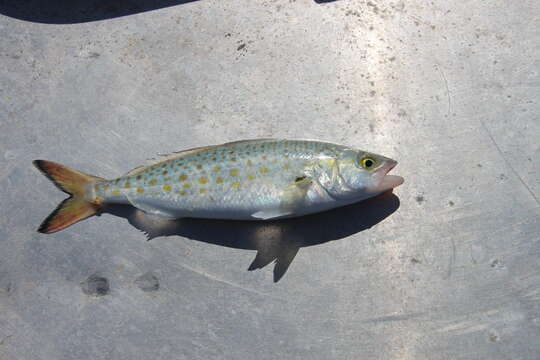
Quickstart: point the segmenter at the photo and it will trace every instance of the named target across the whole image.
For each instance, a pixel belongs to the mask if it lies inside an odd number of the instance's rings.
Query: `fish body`
[[[382,156],[340,145],[316,141],[268,139],[242,141],[193,149],[169,155],[150,165],[137,168],[116,179],[106,180],[89,176],[81,186],[78,197],[85,204],[90,204],[93,209],[112,203],[130,204],[148,213],[159,217],[172,219],[185,217],[248,220],[264,220],[299,216],[318,212],[364,200],[401,184],[404,180],[399,176],[386,175],[398,162]],[[52,174],[62,168],[73,171],[58,164],[36,160],[35,165],[54,181]],[[45,232],[59,231],[58,226],[49,227],[44,223],[41,228]],[[55,182],[63,190],[62,183]]]

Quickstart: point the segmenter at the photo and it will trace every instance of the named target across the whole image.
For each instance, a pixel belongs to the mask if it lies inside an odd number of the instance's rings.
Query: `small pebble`
[[[494,332],[490,332],[489,335],[489,341],[493,343],[499,342],[500,341],[500,337]]]
[[[0,296],[2,293],[9,294],[10,294],[12,290],[13,287],[11,282],[7,275],[0,273]]]

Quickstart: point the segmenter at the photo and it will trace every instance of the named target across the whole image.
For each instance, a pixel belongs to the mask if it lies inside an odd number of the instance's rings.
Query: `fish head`
[[[321,184],[333,198],[358,201],[372,197],[401,185],[404,181],[403,177],[387,174],[398,164],[395,160],[376,154],[360,150],[346,149],[339,154],[334,160],[332,166],[327,165],[325,171],[323,171],[319,177]]]

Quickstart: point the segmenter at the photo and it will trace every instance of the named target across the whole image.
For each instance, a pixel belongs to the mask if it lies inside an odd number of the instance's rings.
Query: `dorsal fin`
[[[168,161],[181,158],[188,155],[193,154],[207,150],[217,146],[208,146],[202,147],[194,148],[169,154],[158,154],[159,158],[155,159],[151,159],[149,164],[139,166],[127,172],[124,176],[130,176],[138,174],[145,171],[147,169],[152,166]]]
[[[132,169],[123,175],[123,177],[125,177],[134,175],[138,174],[143,171],[151,165],[142,165]]]
[[[270,138],[262,138],[264,139],[243,140],[231,142],[226,143],[218,145],[213,145],[193,148],[176,152],[169,154],[159,154],[159,158],[155,159],[151,159],[149,164],[139,166],[131,170],[122,176],[132,176],[143,172],[150,167],[168,161],[181,158],[190,155],[209,150],[213,148],[230,145],[234,145],[238,144],[260,142],[265,142],[273,140],[277,140]]]

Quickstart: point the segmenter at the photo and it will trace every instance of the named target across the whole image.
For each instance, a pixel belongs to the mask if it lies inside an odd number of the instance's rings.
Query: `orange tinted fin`
[[[85,198],[86,189],[88,184],[103,181],[104,179],[86,174],[69,168],[56,163],[43,160],[36,160],[32,163],[61,190],[70,195],[70,197],[62,202],[58,206],[43,222],[37,231],[44,233],[52,233],[63,229],[79,221],[94,215],[99,209],[99,204],[88,201]]]

